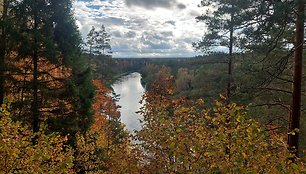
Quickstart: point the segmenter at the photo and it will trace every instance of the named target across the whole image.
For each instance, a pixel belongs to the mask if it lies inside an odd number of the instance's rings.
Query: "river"
[[[125,124],[127,129],[132,133],[135,130],[139,130],[141,129],[141,125],[139,120],[143,117],[136,113],[140,108],[142,105],[139,103],[145,91],[144,87],[141,84],[141,74],[137,72],[135,72],[123,77],[122,77],[113,84],[112,87],[117,95],[119,95],[119,100],[116,104],[122,107],[119,109],[121,113],[121,121]]]

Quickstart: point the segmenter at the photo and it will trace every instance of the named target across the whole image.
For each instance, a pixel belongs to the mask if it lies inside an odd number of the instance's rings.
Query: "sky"
[[[121,58],[126,57],[136,58],[143,57],[190,57],[201,54],[193,50],[192,43],[200,40],[204,33],[205,29],[205,23],[197,22],[195,17],[201,15],[204,10],[198,6],[201,0],[76,0],[73,5],[78,27],[84,39],[93,25],[97,29],[104,25],[107,32],[111,34],[111,44],[113,53],[113,57]]]

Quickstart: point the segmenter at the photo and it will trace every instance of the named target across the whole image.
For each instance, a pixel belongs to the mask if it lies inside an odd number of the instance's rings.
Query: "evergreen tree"
[[[230,100],[231,96],[232,84],[233,52],[235,47],[239,48],[238,41],[240,34],[240,30],[245,26],[247,21],[250,19],[248,13],[248,9],[251,8],[252,2],[251,0],[201,0],[201,6],[208,7],[212,7],[215,9],[213,11],[207,10],[206,14],[201,15],[196,18],[199,21],[203,21],[207,26],[207,32],[204,36],[201,41],[193,44],[196,49],[201,50],[207,53],[213,51],[220,46],[224,46],[228,48],[228,79],[226,93],[227,99]]]
[[[72,135],[78,131],[85,131],[90,124],[92,115],[91,108],[91,102],[93,98],[93,87],[91,83],[91,75],[88,63],[81,55],[81,51],[80,46],[81,42],[81,38],[75,23],[72,11],[72,4],[70,0],[51,0],[47,1],[29,0],[24,0],[14,4],[14,26],[17,33],[15,37],[16,48],[14,48],[15,53],[10,59],[10,75],[10,93],[14,94],[13,99],[14,115],[17,119],[21,119],[32,125],[34,132],[38,130],[40,122],[47,122],[50,130]],[[30,114],[33,117],[29,118]]]
[[[249,68],[254,71],[253,74],[261,74],[260,79],[252,88],[257,88],[259,93],[262,95],[269,93],[275,95],[274,97],[281,101],[278,103],[269,103],[267,96],[263,97],[258,96],[255,102],[264,102],[268,106],[277,105],[284,107],[282,100],[285,99],[287,105],[291,102],[289,122],[288,145],[293,154],[298,155],[299,129],[300,129],[301,101],[302,61],[303,50],[302,47],[304,40],[304,29],[303,22],[305,21],[304,14],[304,9],[305,1],[233,1],[220,0],[216,1],[202,1],[202,6],[210,5],[214,5],[214,9],[213,16],[203,15],[196,19],[205,21],[208,26],[209,31],[203,38],[201,42],[194,44],[196,48],[206,51],[216,46],[226,43],[229,49],[229,53],[231,53],[231,32],[234,36],[239,34],[240,39],[233,37],[233,42],[239,48],[245,52],[249,52],[255,57],[254,61],[250,63],[253,67]],[[229,94],[231,85],[229,80],[227,91]],[[276,92],[283,92],[282,96],[276,96]],[[293,80],[289,80],[292,71],[294,75]],[[224,42],[223,36],[229,40],[229,42]],[[289,83],[292,83],[292,91],[290,91]],[[290,101],[288,94],[293,94]],[[229,77],[230,75],[230,58],[229,60]],[[230,9],[234,9],[234,13],[230,13]],[[294,60],[288,59],[294,55]],[[231,23],[235,27],[231,28]],[[224,31],[220,36],[220,31]],[[255,68],[259,72],[254,72]],[[231,29],[235,29],[232,33]],[[236,10],[234,7],[238,7]]]
[[[295,41],[294,48],[295,46],[294,59],[294,68],[292,92],[292,107],[289,120],[288,146],[292,153],[298,156],[299,150],[299,134],[300,126],[301,104],[301,97],[302,69],[303,63],[302,61],[303,57],[304,33],[305,11],[305,2],[304,0],[300,0],[295,2],[296,10],[296,16],[295,37]]]
[[[266,53],[265,58],[260,61],[264,63],[272,57],[276,55],[278,58],[272,66],[262,66],[262,71],[266,71],[269,75],[265,79],[264,85],[267,86],[275,79],[279,81],[283,84],[282,86],[288,82],[292,84],[292,91],[289,86],[288,88],[282,91],[292,94],[291,99],[287,99],[287,104],[291,102],[291,106],[289,107],[288,146],[292,153],[297,156],[299,152],[299,139],[301,107],[301,96],[302,76],[304,35],[305,9],[305,0],[300,0],[296,1],[267,1],[254,3],[256,8],[253,9],[253,18],[258,20],[252,22],[252,25],[244,30],[244,34],[250,39],[247,44],[252,51],[257,52]],[[293,79],[291,80],[286,77],[284,79],[282,76],[287,69],[290,69],[293,74]],[[290,62],[291,57],[295,58]],[[274,86],[271,90],[275,90]],[[287,76],[291,76],[291,72],[290,74]]]
[[[86,45],[88,48],[88,54],[92,56],[96,51],[95,52],[96,48],[97,40],[98,33],[99,32],[95,31],[95,27],[93,25],[92,28],[87,35],[87,40]]]
[[[99,54],[100,54],[104,55],[109,54],[111,53],[110,36],[105,29],[105,27],[103,24],[101,27],[101,30],[98,31],[97,44],[97,46]]]
[[[55,61],[55,54],[56,50],[54,49],[55,45],[52,42],[52,22],[50,19],[50,10],[48,2],[44,1],[32,0],[26,0],[22,1],[19,1],[15,6],[16,23],[19,31],[19,35],[22,39],[19,44],[19,48],[15,51],[17,52],[19,61],[22,60],[31,62],[31,72],[31,82],[29,81],[31,85],[32,100],[31,103],[31,116],[32,114],[31,123],[34,132],[39,131],[40,113],[42,94],[38,91],[41,91],[39,84],[39,77],[41,73],[38,66],[43,57],[53,62]]]
[[[51,5],[54,12],[53,19],[56,23],[54,30],[55,41],[58,45],[63,57],[63,64],[71,69],[71,74],[65,82],[66,90],[61,94],[57,97],[63,96],[67,96],[64,99],[74,107],[68,112],[66,117],[53,118],[51,117],[48,121],[51,126],[52,130],[59,131],[73,135],[79,131],[86,132],[93,120],[93,112],[91,108],[92,103],[94,95],[94,87],[92,84],[92,76],[89,64],[85,58],[81,54],[81,44],[82,40],[80,34],[76,25],[72,11],[72,5],[71,0],[53,0]]]
[[[5,75],[6,65],[5,61],[7,57],[7,53],[9,49],[8,50],[9,44],[8,46],[9,38],[9,33],[11,30],[11,24],[9,17],[10,9],[11,11],[10,4],[14,1],[10,0],[1,0],[0,3],[0,41],[1,39],[0,46],[0,106],[3,102],[3,101],[5,93]]]
[[[1,40],[2,42],[0,44],[0,104],[4,103],[3,102],[4,94],[4,63],[6,51],[6,28],[4,24],[6,20],[7,16],[6,17],[7,6],[7,2],[4,2],[0,3],[1,24],[1,31],[0,29],[1,35]]]
[[[93,55],[104,55],[111,54],[110,36],[105,29],[105,27],[106,26],[102,25],[100,30],[96,31],[95,27],[93,25],[92,28],[87,35],[87,40],[86,45],[88,48],[88,54]]]
[[[291,21],[294,21],[294,15],[293,10],[294,6],[293,1],[287,0],[283,1],[254,1],[252,7],[248,13],[252,17],[249,23],[248,27],[244,28],[242,33],[247,37],[242,44],[249,50],[267,54],[267,55],[274,50],[288,50],[288,43],[293,43],[292,37],[293,33],[294,23]]]

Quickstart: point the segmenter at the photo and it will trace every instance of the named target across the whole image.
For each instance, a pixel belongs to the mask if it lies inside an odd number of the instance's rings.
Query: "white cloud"
[[[142,0],[79,0],[74,3],[75,16],[81,33],[84,39],[92,26],[99,28],[103,23],[106,27],[106,30],[112,34],[111,41],[114,57],[148,57],[152,56],[165,57],[176,57],[193,56],[197,54],[193,50],[192,43],[200,39],[204,33],[204,24],[196,22],[195,17],[201,13],[201,9],[197,7],[201,0],[196,1],[192,0]]]

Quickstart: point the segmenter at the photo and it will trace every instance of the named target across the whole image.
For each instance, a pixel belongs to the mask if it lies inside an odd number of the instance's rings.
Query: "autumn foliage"
[[[19,122],[13,122],[8,111],[9,106],[4,104],[1,111],[0,124],[0,134],[1,138],[0,155],[1,160],[0,171],[7,173],[107,173],[129,173],[133,174],[144,173],[278,173],[304,173],[306,168],[303,159],[297,159],[294,163],[289,160],[291,156],[287,149],[285,140],[286,136],[276,131],[269,132],[256,121],[246,114],[247,108],[234,104],[223,104],[222,100],[216,101],[213,108],[205,108],[203,99],[193,101],[174,97],[175,87],[173,77],[163,77],[154,83],[150,91],[146,92],[143,99],[144,104],[139,113],[143,115],[143,128],[133,137],[127,133],[120,121],[120,114],[109,89],[100,81],[93,81],[96,87],[96,95],[93,107],[95,111],[95,121],[87,133],[76,133],[76,146],[73,151],[67,144],[66,136],[61,136],[55,133],[47,134],[43,129],[35,135]],[[37,143],[33,143],[33,136],[38,136]]]
[[[39,71],[38,80],[40,84],[39,87],[39,111],[41,115],[40,118],[41,121],[56,119],[59,117],[67,117],[74,112],[73,103],[72,97],[68,93],[69,89],[69,85],[66,85],[71,81],[72,75],[71,68],[64,67],[62,60],[56,64],[53,63],[46,58],[41,57],[38,65]],[[33,69],[32,61],[30,57],[28,58],[21,59],[13,54],[9,57],[12,59],[7,65],[14,68],[6,72],[9,79],[6,82],[7,93],[6,97],[11,98],[14,110],[13,114],[20,120],[30,122],[31,110],[29,106],[32,100],[33,100],[31,88],[33,77],[32,73]]]
[[[135,154],[139,153],[137,149],[132,147],[131,139],[120,120],[120,112],[118,111],[118,107],[115,103],[115,99],[111,95],[111,90],[106,87],[100,80],[94,80],[93,83],[96,87],[96,94],[93,106],[95,113],[95,121],[86,134],[78,134],[77,137],[76,165],[76,170],[89,173],[132,173],[138,173],[137,162],[138,155]]]
[[[49,134],[44,133],[46,132],[42,129],[34,135],[32,131],[26,128],[19,122],[13,122],[10,117],[9,105],[3,104],[1,108],[0,115],[0,173],[73,173],[73,150],[69,147],[65,145],[67,138],[59,135],[55,133]],[[34,136],[36,136],[37,142],[33,143]]]
[[[162,78],[155,82],[151,91],[147,92],[144,97],[144,106],[140,112],[144,117],[143,124],[143,129],[138,132],[137,137],[141,147],[144,151],[143,165],[145,172],[156,171],[156,173],[297,173],[306,172],[305,163],[299,160],[295,163],[289,162],[290,155],[287,149],[285,138],[287,136],[277,132],[268,132],[257,122],[247,115],[245,107],[234,104],[224,104],[220,101],[215,101],[215,108],[204,108],[204,100],[200,99],[196,101],[189,101],[183,98],[173,98],[173,92],[174,90],[173,77]]]

